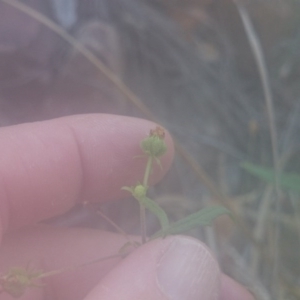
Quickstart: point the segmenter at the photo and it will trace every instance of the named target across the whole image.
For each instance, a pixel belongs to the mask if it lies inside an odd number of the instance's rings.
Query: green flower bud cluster
[[[154,130],[150,130],[150,136],[141,141],[141,147],[144,153],[152,157],[156,157],[157,158],[161,156],[166,152],[167,148],[166,144],[164,140],[164,132],[162,132],[162,128],[158,127]]]
[[[147,157],[147,161],[144,176],[143,181],[132,187],[124,187],[121,189],[129,191],[135,199],[138,200],[140,207],[141,233],[142,240],[142,244],[147,241],[146,222],[146,208],[156,215],[160,221],[163,229],[168,221],[166,215],[162,209],[152,200],[147,197],[148,186],[149,177],[151,173],[154,159],[159,165],[162,168],[159,157],[163,155],[167,150],[167,146],[164,140],[165,132],[163,128],[158,125],[155,129],[151,129],[148,137],[141,141],[140,146],[144,153]]]
[[[147,188],[140,184],[136,185],[133,189],[132,187],[132,194],[136,199],[140,199],[145,197],[147,193]]]
[[[147,187],[143,186],[143,185],[139,183],[135,186],[131,187],[122,187],[122,190],[125,190],[131,193],[133,197],[139,200],[145,197],[147,193]]]

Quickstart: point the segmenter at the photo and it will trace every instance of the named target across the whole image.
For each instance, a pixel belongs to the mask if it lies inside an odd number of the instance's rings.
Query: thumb
[[[91,292],[84,300],[94,300],[98,299],[105,300],[168,300],[196,300],[200,299],[205,300],[213,300],[218,298],[220,287],[220,273],[218,265],[208,249],[200,242],[192,238],[181,236],[175,236],[153,241],[139,248],[126,258],[103,279]]]

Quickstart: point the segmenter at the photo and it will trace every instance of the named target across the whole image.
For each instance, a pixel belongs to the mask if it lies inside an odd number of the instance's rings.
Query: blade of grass
[[[260,42],[248,13],[241,1],[236,0],[235,3],[239,13],[251,48],[255,59],[261,82],[267,109],[267,114],[270,132],[272,148],[272,154],[275,173],[275,199],[276,211],[279,217],[281,208],[280,201],[280,188],[279,186],[280,170],[277,133],[274,112],[273,98],[269,80],[269,77],[263,51]],[[280,230],[279,226],[279,222],[276,222],[274,245],[273,245],[275,252],[274,254],[272,279],[273,285],[272,289],[274,298],[279,292],[279,259],[280,254],[279,247]]]

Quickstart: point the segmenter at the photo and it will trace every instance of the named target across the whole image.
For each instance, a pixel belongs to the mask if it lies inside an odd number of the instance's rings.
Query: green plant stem
[[[146,188],[148,188],[148,182],[152,167],[153,159],[153,157],[152,156],[148,156],[147,165],[146,163],[146,168],[143,181],[143,186]]]
[[[144,205],[140,202],[139,201],[140,209],[140,214],[141,232],[142,243],[143,245],[146,241],[147,232],[146,225],[146,209]],[[149,178],[151,172],[153,159],[152,156],[148,156],[148,158],[144,175],[143,181],[143,185],[147,190],[148,186],[148,182]]]
[[[146,243],[146,237],[147,233],[146,226],[146,210],[144,205],[140,202],[139,201],[140,209],[140,215],[141,231],[141,238],[142,244]]]
[[[110,259],[121,258],[121,255],[119,254],[116,254],[112,255],[96,259],[82,264],[64,268],[47,272],[42,274],[36,277],[39,279],[57,275],[63,273],[76,270],[83,267],[90,265]]]

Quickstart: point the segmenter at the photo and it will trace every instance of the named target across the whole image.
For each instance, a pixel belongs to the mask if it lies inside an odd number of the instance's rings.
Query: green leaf
[[[246,171],[252,175],[257,177],[262,180],[266,181],[273,184],[275,183],[275,173],[273,169],[261,167],[248,162],[241,164],[241,167],[245,169]],[[281,173],[280,176],[279,183],[282,188],[286,188],[286,189],[298,192],[300,192],[300,175],[295,173]]]
[[[151,238],[152,239],[162,236],[180,234],[192,229],[200,225],[210,225],[213,220],[217,217],[223,214],[230,214],[230,211],[222,206],[212,206],[203,209],[184,218],[174,223],[168,228],[164,230],[161,230],[154,234]]]
[[[159,219],[162,230],[164,230],[169,227],[169,221],[167,216],[164,210],[154,201],[147,197],[143,197],[139,199],[138,200],[144,207],[150,211]]]

